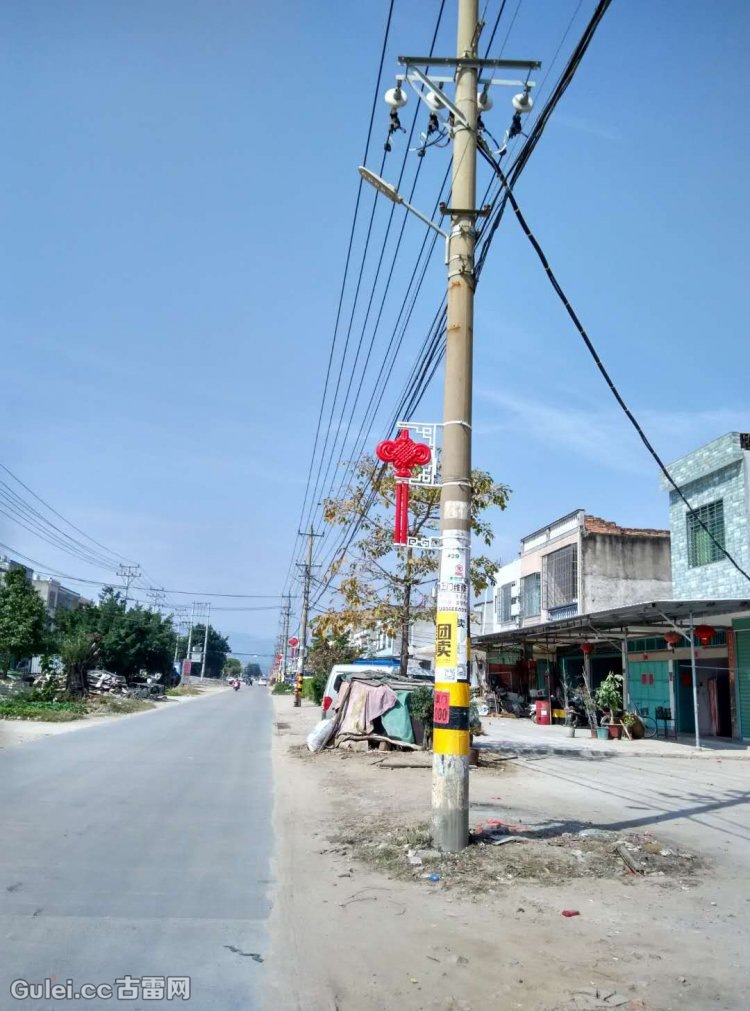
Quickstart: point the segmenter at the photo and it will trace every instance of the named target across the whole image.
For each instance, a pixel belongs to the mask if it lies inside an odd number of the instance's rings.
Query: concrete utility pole
[[[287,594],[285,598],[285,603],[283,611],[283,620],[282,643],[280,652],[283,652],[283,658],[281,670],[281,680],[285,681],[287,673],[288,651],[289,630],[291,611],[291,594]]]
[[[469,645],[468,641],[471,514],[471,449],[475,224],[476,220],[477,94],[477,66],[457,64],[455,102],[467,123],[455,122],[453,151],[451,227],[449,250],[440,521],[442,540],[437,598],[435,700],[436,718],[441,712],[449,718],[435,725],[433,738],[432,835],[434,844],[442,851],[455,852],[467,846],[469,834]],[[478,26],[478,0],[458,0],[457,60],[477,58]]]
[[[147,591],[147,597],[151,600],[152,609],[160,612],[162,604],[166,597],[166,594],[163,588],[152,588]]]
[[[300,566],[303,570],[304,577],[303,582],[303,592],[300,634],[297,663],[297,675],[294,694],[294,707],[301,707],[301,700],[305,662],[307,650],[307,633],[309,606],[310,586],[313,565],[312,564],[314,538],[324,536],[320,534],[314,534],[312,526],[308,532],[307,558],[304,566]]]
[[[408,81],[434,113],[436,107],[448,113],[449,132],[453,137],[451,207],[440,204],[441,213],[451,217],[450,235],[406,201],[393,186],[362,165],[358,172],[385,197],[416,215],[446,239],[448,271],[446,350],[441,471],[440,527],[441,531],[439,576],[437,590],[432,810],[432,837],[435,845],[446,852],[457,852],[468,844],[470,655],[469,638],[470,543],[472,491],[471,460],[472,389],[476,219],[491,209],[476,207],[476,163],[478,142],[478,110],[492,108],[486,93],[491,85],[523,87],[523,92],[513,98],[515,128],[519,117],[533,108],[529,93],[536,84],[528,79],[512,81],[491,79],[484,74],[500,67],[530,71],[542,65],[534,60],[478,59],[477,50],[483,24],[478,17],[478,0],[458,0],[457,57],[398,57],[405,70],[384,98],[393,114],[408,101],[401,82]],[[452,78],[429,76],[419,68],[454,68],[455,95],[452,101],[443,88]]]
[[[191,614],[189,626],[187,646],[186,655],[186,659],[191,660],[193,628],[195,623],[196,609],[196,602],[193,602],[191,608]]]
[[[206,613],[204,631],[204,640],[202,657],[200,678],[203,680],[205,676],[206,662],[207,648],[209,627],[210,619],[211,603],[207,601],[206,608]]]
[[[117,574],[125,583],[125,595],[124,602],[126,610],[129,599],[129,594],[130,588],[134,580],[140,577],[141,573],[141,569],[139,565],[131,565],[119,564]]]

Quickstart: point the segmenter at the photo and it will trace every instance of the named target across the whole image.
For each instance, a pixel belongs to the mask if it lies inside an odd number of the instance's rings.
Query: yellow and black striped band
[[[450,701],[448,724],[435,724],[433,732],[433,749],[435,753],[447,755],[468,755],[470,750],[469,743],[469,713],[470,689],[468,682],[438,682],[434,685],[436,691],[449,693]]]

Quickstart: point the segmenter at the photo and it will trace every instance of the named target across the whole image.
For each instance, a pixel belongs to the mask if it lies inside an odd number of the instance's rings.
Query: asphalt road
[[[199,1011],[253,1011],[258,1008],[267,942],[272,834],[272,795],[270,754],[272,707],[266,690],[255,686],[178,704],[172,710],[151,712],[0,751],[0,1009],[79,1007],[104,1010],[118,1004],[132,1008],[191,1007]],[[89,999],[12,999],[8,987],[16,979],[39,983],[54,975],[57,985],[112,984],[114,996]],[[160,994],[159,977],[190,977],[190,1000],[183,1000],[184,984],[175,984],[178,992],[168,1001],[166,981],[162,1001],[141,994],[117,999],[116,979],[158,977],[151,994]]]

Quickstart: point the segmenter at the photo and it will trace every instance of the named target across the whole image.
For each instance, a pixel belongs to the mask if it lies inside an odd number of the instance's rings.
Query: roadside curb
[[[520,759],[551,755],[556,757],[601,758],[626,760],[632,758],[647,758],[652,760],[667,759],[676,759],[690,761],[750,761],[750,752],[718,752],[708,749],[696,751],[671,753],[661,751],[657,752],[646,750],[630,750],[571,748],[563,748],[551,746],[531,746],[525,747],[511,746],[507,747],[482,745],[477,742],[479,752],[486,751]]]

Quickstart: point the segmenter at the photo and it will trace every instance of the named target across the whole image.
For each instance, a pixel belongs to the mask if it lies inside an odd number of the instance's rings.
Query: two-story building
[[[488,633],[538,624],[651,599],[662,599],[671,596],[670,536],[667,530],[626,528],[578,509],[521,538],[519,558],[497,570],[494,582],[492,604],[481,605],[482,631]]]
[[[661,483],[662,489],[669,491],[670,522],[672,541],[672,576],[675,599],[743,599],[750,594],[750,433],[730,432],[669,464],[667,469],[690,504],[690,508],[665,477]],[[726,645],[719,656],[698,659],[698,692],[700,709],[708,722],[717,710],[719,715],[711,724],[728,725],[730,713],[734,735],[750,738],[750,617],[732,618],[721,631]]]

